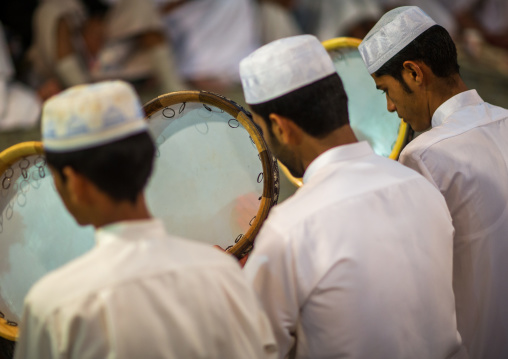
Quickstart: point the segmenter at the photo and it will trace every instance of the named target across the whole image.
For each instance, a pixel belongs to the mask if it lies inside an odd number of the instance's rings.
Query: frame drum
[[[92,226],[80,227],[66,210],[55,189],[52,177],[43,156],[42,144],[38,142],[25,142],[11,147],[0,153],[0,337],[13,341],[17,339],[18,331],[17,324],[21,317],[24,298],[32,285],[46,273],[61,266],[92,248],[94,244]]]
[[[155,140],[157,148],[154,170],[145,192],[148,206],[155,217],[162,218],[169,233],[222,246],[237,257],[243,256],[250,248],[271,207],[277,203],[279,180],[277,163],[267,148],[260,133],[245,110],[233,102],[215,94],[195,91],[183,91],[160,96],[145,105],[149,129]],[[61,266],[91,249],[94,243],[92,226],[80,227],[66,210],[55,188],[51,174],[47,168],[41,142],[25,142],[11,147],[0,154],[0,337],[12,341],[16,340],[18,333],[17,325],[22,315],[23,300],[31,286],[46,273]]]
[[[226,248],[239,258],[250,249],[253,241],[270,209],[277,202],[279,190],[278,167],[248,112],[234,102],[219,95],[203,91],[181,91],[160,96],[145,104],[144,108],[151,133],[157,146],[157,150],[154,173],[146,191],[148,205],[155,215],[165,222],[168,232],[188,238],[200,240]]]
[[[387,112],[385,95],[377,89],[374,81],[368,72],[357,48],[361,41],[360,39],[341,37],[321,42],[332,58],[337,71],[341,78],[348,97],[348,105],[350,124],[356,136],[359,141],[367,140],[376,154],[396,160],[407,142],[408,132],[408,126],[394,113]],[[281,165],[281,169],[291,182],[299,187],[303,184],[301,179],[293,177],[285,167]]]

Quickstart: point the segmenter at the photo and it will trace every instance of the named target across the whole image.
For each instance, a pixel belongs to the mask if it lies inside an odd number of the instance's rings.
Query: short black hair
[[[459,73],[459,66],[457,60],[457,52],[456,47],[449,33],[441,25],[434,25],[422,33],[387,62],[377,71],[374,74],[378,77],[386,75],[393,77],[400,82],[406,92],[412,93],[402,76],[403,64],[406,61],[422,61],[428,66],[437,77],[445,78]]]
[[[66,152],[57,152],[45,151],[46,160],[49,165],[59,172],[64,182],[66,178],[62,170],[68,166],[78,173],[84,176],[112,198],[117,201],[128,200],[134,204],[138,196],[143,190],[152,172],[155,150],[154,142],[146,131],[114,142],[88,149]]]
[[[269,114],[274,113],[289,118],[307,133],[315,137],[321,137],[338,128],[349,123],[347,104],[348,100],[341,80],[338,74],[335,73],[320,80],[277,98],[269,101],[258,104],[250,105],[252,111],[262,117],[270,130]]]

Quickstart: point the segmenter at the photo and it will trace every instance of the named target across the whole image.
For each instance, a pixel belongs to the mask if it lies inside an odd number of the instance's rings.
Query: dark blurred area
[[[22,0],[18,1],[4,1],[0,3],[0,21],[3,25],[9,49],[17,74],[23,74],[27,69],[22,67],[26,64],[25,55],[32,42],[32,16],[38,4],[38,0]]]
[[[471,88],[476,88],[485,101],[508,108],[508,24],[505,20],[508,16],[508,2],[503,0],[230,0],[19,0],[0,2],[0,20],[3,31],[0,58],[0,150],[22,141],[39,140],[39,120],[41,107],[44,100],[70,86],[83,83],[119,78],[132,82],[145,102],[163,93],[189,89],[208,90],[227,96],[240,103],[244,103],[237,68],[240,60],[258,47],[275,39],[303,33],[315,34],[321,41],[342,36],[362,38],[385,11],[398,6],[418,5],[451,33],[457,44],[463,78]]]

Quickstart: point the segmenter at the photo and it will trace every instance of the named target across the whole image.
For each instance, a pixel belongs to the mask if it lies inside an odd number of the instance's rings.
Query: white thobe
[[[452,286],[452,251],[453,229],[450,216],[443,198],[421,175],[393,161],[375,154],[366,141],[329,149],[311,163],[304,175],[304,185],[289,199],[272,209],[256,240],[255,247],[244,269],[248,274],[272,324],[279,347],[279,355],[282,359],[291,349],[296,351],[295,358],[445,358],[460,357],[461,340],[456,328],[454,301]]]
[[[276,346],[266,315],[261,311],[255,295],[235,260],[229,256],[203,244],[168,236],[161,221],[157,220],[120,222],[96,231],[96,247],[76,260],[44,277],[31,290],[26,299],[19,340],[15,354],[16,358],[212,358],[270,358],[276,356]]]
[[[456,232],[454,246],[454,275],[453,280],[456,299],[458,328],[472,358],[508,358],[508,281],[506,277],[508,270],[508,174],[508,110],[485,103],[474,89],[456,95],[441,105],[434,113],[432,119],[432,129],[420,135],[405,148],[400,157],[400,162],[424,175],[444,196],[448,205]]]
[[[201,0],[199,1],[189,1],[165,16],[166,33],[171,40],[182,76],[188,79],[195,80],[220,79],[226,83],[239,83],[239,76],[238,67],[241,60],[261,45],[255,22],[255,6],[251,0]]]

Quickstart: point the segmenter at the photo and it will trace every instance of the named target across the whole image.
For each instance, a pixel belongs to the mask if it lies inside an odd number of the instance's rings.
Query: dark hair
[[[414,61],[417,60],[424,62],[432,71],[438,77],[445,78],[455,74],[459,74],[459,66],[457,62],[457,51],[454,42],[446,30],[441,25],[434,25],[425,31],[405,47],[381,67],[374,75],[379,76],[390,75],[400,82],[406,92],[411,93],[410,89],[402,77],[403,63],[410,60]]]
[[[347,97],[341,80],[338,74],[335,73],[304,87],[272,100],[260,104],[250,105],[251,109],[257,114],[262,117],[270,129],[269,114],[274,113],[286,117],[294,122],[307,133],[315,137],[320,137],[325,135],[333,130],[349,123],[347,104]]]
[[[117,201],[128,200],[135,203],[137,197],[143,190],[152,171],[155,148],[150,136],[146,131],[111,143],[88,149],[62,153],[47,151],[45,152],[47,163],[60,173],[64,182],[66,178],[62,171],[67,165],[91,181],[100,189],[106,193],[113,199]]]

